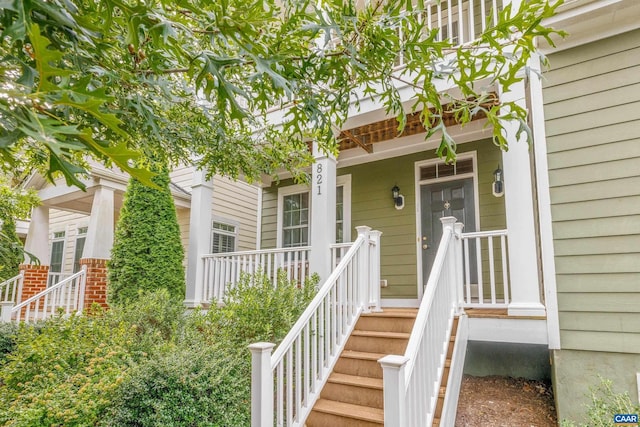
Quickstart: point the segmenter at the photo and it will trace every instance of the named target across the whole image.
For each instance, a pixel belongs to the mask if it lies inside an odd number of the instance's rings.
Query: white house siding
[[[631,32],[550,55],[551,71],[545,73],[544,94],[550,187],[558,297],[561,349],[554,354],[554,370],[560,418],[579,418],[583,416],[589,386],[598,383],[598,375],[613,380],[616,390],[627,391],[637,401],[636,373],[640,371],[640,30]]]
[[[51,251],[52,238],[55,232],[65,232],[64,243],[64,252],[62,268],[62,273],[73,273],[74,256],[76,245],[76,238],[78,234],[78,228],[88,226],[89,217],[83,214],[53,209],[49,212],[50,217],[49,240],[49,255]]]

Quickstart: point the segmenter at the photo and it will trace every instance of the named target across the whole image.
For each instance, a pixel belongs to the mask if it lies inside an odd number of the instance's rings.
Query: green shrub
[[[2,365],[7,355],[11,353],[14,349],[16,345],[16,340],[17,336],[18,328],[14,323],[0,323],[0,366]]]
[[[158,356],[140,363],[121,384],[103,424],[109,426],[244,426],[250,425],[250,399],[251,357],[247,347],[249,343],[267,340],[274,342],[281,341],[315,294],[317,276],[301,286],[287,280],[285,275],[279,275],[278,286],[274,287],[263,274],[253,276],[243,276],[238,286],[226,295],[224,307],[212,308],[207,314],[197,311],[188,316],[185,327],[177,343]]]
[[[560,423],[562,427],[575,427],[579,425],[581,427],[608,427],[613,425],[613,418],[615,414],[640,414],[640,405],[634,405],[628,393],[615,393],[613,390],[613,385],[612,381],[601,378],[599,386],[590,389],[590,395],[591,401],[587,408],[587,423],[576,424],[575,422],[568,420],[564,420]]]
[[[109,272],[108,300],[110,304],[120,304],[137,299],[141,293],[155,290],[161,288],[167,289],[172,297],[180,300],[184,300],[185,282],[183,263],[184,255],[174,202],[169,189],[169,175],[166,167],[155,166],[151,168],[158,173],[153,180],[161,189],[149,187],[132,178],[129,183],[115,234],[114,243],[111,254],[111,259],[108,264]]]
[[[128,377],[130,369],[145,359],[161,352],[175,337],[183,318],[183,309],[164,290],[141,298],[138,304],[114,309],[104,313],[95,308],[93,316],[55,317],[37,326],[22,326],[18,333],[14,350],[7,358],[0,375],[0,425],[23,426],[81,426],[94,425],[105,416],[105,412],[113,403],[113,397],[121,382]]]

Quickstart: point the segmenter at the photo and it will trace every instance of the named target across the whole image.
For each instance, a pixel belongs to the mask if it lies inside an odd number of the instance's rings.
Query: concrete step
[[[383,383],[382,379],[350,375],[334,372],[330,376],[321,393],[321,398],[323,399],[348,403],[375,408],[383,409]]]
[[[319,399],[316,403],[313,410],[305,423],[309,427],[378,427],[384,425],[384,417],[383,410],[378,408],[371,408],[365,406],[333,401],[325,399]]]

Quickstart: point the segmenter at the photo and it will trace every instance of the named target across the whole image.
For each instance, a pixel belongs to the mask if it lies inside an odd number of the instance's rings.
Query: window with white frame
[[[310,244],[310,220],[311,204],[310,193],[304,185],[296,185],[279,189],[279,196],[280,210],[278,214],[278,247],[291,247],[306,246]],[[350,242],[350,214],[351,180],[350,174],[337,177],[336,196],[336,243]]]
[[[75,273],[80,270],[80,261],[84,249],[88,227],[80,227],[77,229],[77,233],[74,254],[74,263],[73,272]]]
[[[290,247],[307,246],[309,243],[309,191],[305,192],[287,195],[283,197],[282,247]]]
[[[236,251],[236,247],[238,227],[236,225],[214,220],[212,227],[212,253],[219,253],[232,252]]]
[[[58,232],[54,232],[52,242],[51,248],[50,263],[50,272],[61,272],[63,264],[64,255],[65,231],[60,231]]]

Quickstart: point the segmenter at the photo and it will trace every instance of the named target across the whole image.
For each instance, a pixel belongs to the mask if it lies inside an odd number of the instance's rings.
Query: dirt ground
[[[513,378],[492,376],[486,377],[477,377],[465,376],[462,382],[455,427],[548,427],[557,426],[557,421],[551,385],[544,382],[519,378]]]

